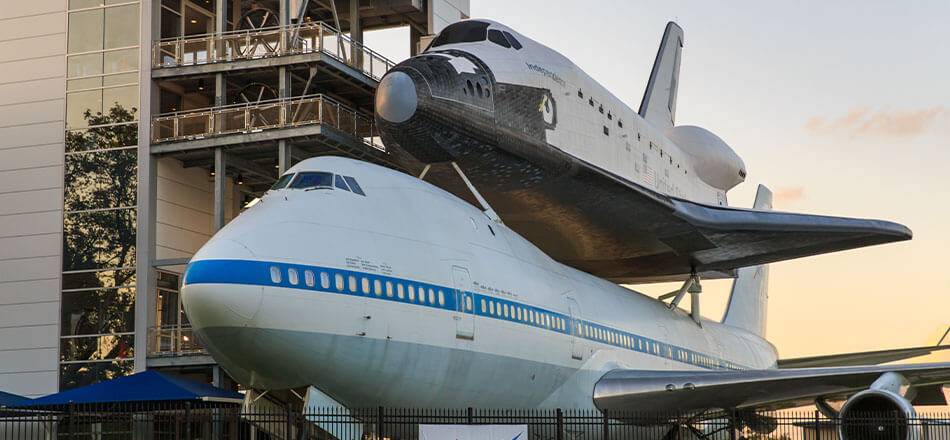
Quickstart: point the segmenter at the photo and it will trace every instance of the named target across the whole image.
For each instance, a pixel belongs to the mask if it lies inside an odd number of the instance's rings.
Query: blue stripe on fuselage
[[[463,294],[471,299],[471,309],[463,310],[468,305],[456,289],[422,282],[371,273],[349,270],[287,263],[244,260],[202,260],[189,263],[184,275],[184,284],[240,284],[308,290],[324,293],[357,296],[473,314],[484,317],[502,320],[568,335],[607,345],[638,352],[708,369],[742,370],[746,367],[723,359],[649,338],[534,306],[489,295],[467,291]],[[297,284],[291,283],[290,269],[297,272]],[[274,281],[271,276],[272,269],[280,274],[279,281]],[[342,288],[337,288],[337,277],[342,277]],[[425,292],[425,301],[419,301],[419,292]],[[351,290],[351,276],[355,281],[355,290]],[[411,300],[409,294],[410,288],[415,292]],[[364,292],[364,283],[368,283],[368,292]],[[308,271],[312,284],[308,284]],[[397,294],[402,285],[402,295]]]

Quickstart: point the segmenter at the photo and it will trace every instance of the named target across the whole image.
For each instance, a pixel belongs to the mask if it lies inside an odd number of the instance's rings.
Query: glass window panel
[[[137,124],[131,124],[103,126],[70,131],[66,133],[66,152],[77,152],[100,149],[127,147],[134,147],[137,143]],[[114,117],[116,111],[109,115],[93,118],[91,122],[99,122],[118,121],[123,118]],[[131,119],[129,112],[124,112],[129,119]]]
[[[66,124],[67,128],[81,128],[89,125],[88,121],[97,113],[102,111],[102,90],[92,90],[88,91],[71,93],[67,95],[66,118]]]
[[[136,84],[138,81],[138,73],[134,72],[132,73],[103,76],[103,86],[109,87],[110,86],[123,85]],[[136,92],[135,101],[133,107],[137,107],[137,94]],[[108,93],[110,91],[105,89],[104,94]]]
[[[133,370],[133,363],[130,359],[121,361],[107,362],[98,362],[67,364],[62,364],[60,368],[60,390],[62,391],[77,387],[83,386],[131,374]]]
[[[180,10],[181,6],[181,0],[162,0],[161,2],[164,7],[170,8],[177,11]]]
[[[69,0],[68,5],[68,9],[77,9],[101,6],[101,0]]]
[[[67,80],[67,91],[71,91],[92,89],[101,88],[103,83],[103,77],[97,77],[72,80]]]
[[[82,361],[95,361],[119,359],[132,359],[133,354],[134,335],[103,335],[83,337],[65,337],[60,339],[60,356],[61,362]]]
[[[63,290],[93,288],[108,288],[135,285],[135,269],[127,269],[125,270],[118,270],[91,272],[69,273],[64,273],[62,277],[62,286]],[[161,287],[162,279],[160,274],[159,281]],[[177,291],[177,284],[175,288]]]
[[[65,155],[64,187],[64,207],[66,211],[74,211],[109,208],[132,207],[136,205],[137,176],[137,149],[121,149]]]
[[[135,208],[64,214],[63,271],[105,268],[132,267],[135,263],[136,215]]]
[[[61,332],[63,336],[77,335],[132,332],[134,328],[134,310],[135,288],[117,288],[63,293],[61,307]],[[93,359],[81,357],[77,359]],[[64,360],[76,360],[73,358]]]
[[[162,38],[181,37],[181,15],[162,7]],[[178,11],[177,7],[174,11]]]
[[[103,73],[127,72],[128,71],[137,70],[139,66],[139,53],[138,49],[125,49],[121,50],[105,52],[103,55]]]
[[[103,49],[103,23],[104,11],[101,9],[92,10],[70,13],[68,19],[68,41],[67,45],[69,53],[74,53],[94,51]],[[136,27],[138,22],[136,18]]]
[[[67,77],[71,78],[102,74],[103,72],[103,53],[88,54],[69,56],[67,60]]]
[[[110,109],[115,108],[119,108],[131,111],[133,119],[136,115],[139,102],[139,88],[136,84],[132,86],[127,86],[104,89],[102,93],[103,95],[102,99],[104,107]]]
[[[180,284],[180,275],[172,272],[159,271],[157,274],[157,287],[161,288],[174,290],[178,291]]]
[[[105,25],[104,38],[105,49],[132,46],[138,45],[139,37],[139,6],[135,4],[109,8],[105,8],[104,21]]]

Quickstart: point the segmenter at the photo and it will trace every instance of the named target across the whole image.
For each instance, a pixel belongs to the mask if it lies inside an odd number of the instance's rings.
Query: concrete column
[[[215,14],[215,33],[218,37],[227,30],[227,0],[215,0],[216,13]],[[219,73],[215,75],[215,106],[222,106],[227,104],[225,79],[223,74]],[[224,50],[224,45],[220,43],[217,46],[217,50],[221,51]]]
[[[226,224],[225,217],[227,199],[226,154],[222,147],[219,147],[214,150],[214,197],[213,201],[214,207],[214,220],[213,227],[215,231],[219,230]]]
[[[285,140],[280,140],[278,143],[278,174],[282,175],[284,173],[291,167],[293,166],[292,152],[292,146]]]
[[[140,51],[139,87],[140,91],[137,160],[138,175],[137,180],[136,289],[134,336],[134,354],[133,367],[136,372],[145,370],[147,366],[148,340],[148,330],[154,323],[155,318],[156,274],[152,265],[156,258],[156,241],[155,237],[157,186],[157,159],[150,154],[151,122],[152,115],[158,113],[158,91],[151,79],[151,44],[160,38],[160,2],[145,2],[140,9],[140,43],[142,47],[150,49]]]
[[[359,4],[359,0],[350,0],[349,16],[350,20],[350,36],[352,41],[351,46],[351,55],[354,66],[361,66],[363,61],[361,46],[360,46],[363,42],[363,34],[360,17]]]

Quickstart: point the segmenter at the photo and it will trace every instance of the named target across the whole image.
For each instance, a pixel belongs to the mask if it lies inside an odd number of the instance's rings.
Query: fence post
[[[556,432],[555,436],[556,440],[563,440],[564,427],[563,418],[563,413],[561,408],[556,408]]]
[[[609,422],[608,411],[604,409],[602,419],[602,424],[603,440],[609,440],[610,436],[609,431]]]
[[[468,407],[467,410],[467,424],[472,425],[474,424],[474,411],[472,407]]]
[[[820,414],[818,410],[814,410],[814,417],[815,439],[817,440],[821,440]]]
[[[66,421],[65,426],[66,430],[67,438],[72,438],[73,429],[72,428],[74,417],[75,410],[74,409],[74,403],[69,403],[67,407],[66,416]]]
[[[192,440],[191,417],[191,403],[186,401],[185,406],[185,438],[188,440]]]
[[[286,432],[285,439],[289,440],[293,438],[293,433],[292,435],[293,427],[293,411],[290,403],[289,402],[285,405],[286,417]]]
[[[738,412],[732,412],[731,416],[728,421],[729,425],[729,436],[730,440],[737,440],[737,430],[739,418],[738,416]]]
[[[384,431],[383,427],[384,423],[384,409],[382,405],[377,408],[376,427],[376,439],[384,439]]]

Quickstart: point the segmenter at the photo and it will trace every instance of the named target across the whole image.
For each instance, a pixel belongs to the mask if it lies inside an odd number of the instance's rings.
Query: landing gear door
[[[571,336],[571,342],[570,353],[573,360],[584,360],[586,347],[585,346],[583,337],[579,334],[580,330],[579,322],[581,321],[580,309],[576,300],[571,296],[566,294],[564,297],[568,307],[570,318],[570,327],[569,331]]]
[[[456,337],[460,339],[473,340],[475,336],[474,331],[474,302],[473,293],[469,290],[472,286],[470,275],[466,268],[458,266],[453,266],[453,279],[455,291],[455,296],[456,314],[454,318],[456,322]]]

